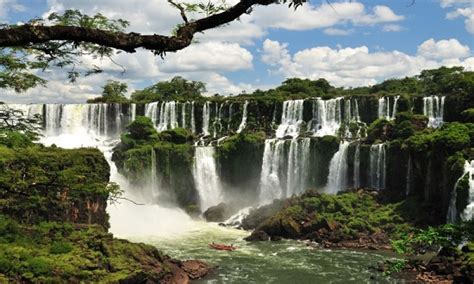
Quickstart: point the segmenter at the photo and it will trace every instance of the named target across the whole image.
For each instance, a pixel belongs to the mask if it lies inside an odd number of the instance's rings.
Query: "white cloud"
[[[404,16],[396,15],[388,6],[375,6],[371,12],[367,12],[365,7],[362,3],[354,2],[338,2],[330,4],[324,3],[318,6],[308,3],[300,7],[295,11],[289,8],[285,5],[274,5],[266,7],[257,7],[251,16],[255,19],[256,23],[260,24],[266,27],[277,28],[291,30],[307,30],[330,27],[344,23],[350,23],[356,25],[372,25],[380,23],[395,22],[403,20]]]
[[[241,47],[237,44],[231,44],[215,42],[207,42],[205,43],[192,45],[187,48],[167,56],[161,66],[161,70],[168,73],[175,72],[206,71],[218,71],[222,72],[229,71],[234,71],[247,69],[251,69],[253,57],[251,53],[246,49]]]
[[[446,14],[446,19],[452,20],[458,18],[464,18],[465,28],[469,33],[474,34],[474,2],[471,0],[442,0],[440,5],[444,8],[455,8]]]
[[[367,46],[340,48],[335,49],[325,46],[317,47],[301,50],[292,55],[288,51],[287,45],[267,39],[264,43],[262,54],[262,61],[266,63],[271,62],[272,71],[287,77],[302,77],[314,79],[325,78],[336,86],[360,86],[373,84],[387,78],[409,76],[415,75],[424,69],[435,68],[444,65],[450,66],[457,65],[465,66],[469,70],[474,70],[474,57],[465,58],[469,55],[469,49],[462,45],[456,40],[443,40],[436,42],[430,39],[421,44],[417,55],[410,55],[397,51],[371,52]],[[454,51],[453,55],[447,54]]]
[[[472,5],[472,0],[441,0],[441,2],[440,3],[443,8],[449,7],[457,5],[470,4]]]
[[[395,24],[387,24],[382,27],[382,30],[385,32],[398,32],[403,30],[403,27],[399,25]]]
[[[18,3],[17,0],[0,0],[0,20],[5,20],[8,18],[8,14],[11,12],[20,12],[25,10],[27,8],[26,7]]]
[[[351,29],[347,30],[336,28],[325,28],[323,32],[328,35],[339,36],[345,36],[349,35],[354,31]]]
[[[418,54],[424,58],[437,59],[445,59],[460,58],[468,56],[470,51],[468,45],[462,45],[458,40],[454,39],[436,41],[433,39],[429,39],[424,42],[418,46]]]
[[[446,17],[451,20],[460,17],[465,17],[464,24],[465,22],[465,27],[468,32],[472,34],[474,34],[474,7],[472,8],[459,8],[454,11],[448,13]]]

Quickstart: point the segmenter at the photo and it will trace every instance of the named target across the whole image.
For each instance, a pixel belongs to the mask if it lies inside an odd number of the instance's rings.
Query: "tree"
[[[146,103],[160,100],[181,99],[190,99],[200,97],[202,93],[206,91],[205,85],[203,82],[195,81],[189,81],[179,76],[177,76],[168,81],[162,81],[155,84],[142,90],[139,90],[133,93],[131,97],[134,102]]]
[[[0,88],[12,88],[19,92],[23,91],[38,85],[44,85],[46,81],[31,72],[36,69],[43,70],[52,66],[63,68],[67,66],[71,67],[68,74],[70,80],[74,81],[81,75],[87,76],[103,71],[98,67],[78,68],[83,64],[77,58],[81,55],[91,55],[97,57],[111,57],[116,50],[132,53],[140,47],[151,51],[155,54],[164,57],[167,52],[174,52],[185,48],[193,42],[194,35],[229,23],[237,19],[244,14],[251,13],[254,6],[287,3],[295,8],[301,6],[307,0],[241,0],[232,6],[227,6],[224,0],[219,4],[215,4],[210,0],[206,3],[193,4],[168,0],[169,4],[177,9],[183,21],[171,35],[144,35],[134,32],[127,33],[124,31],[130,22],[121,19],[111,20],[99,13],[92,16],[85,15],[77,10],[68,10],[62,15],[53,12],[46,21],[42,19],[34,19],[23,25],[6,25],[0,26]],[[187,13],[204,16],[198,19],[189,19]]]
[[[102,92],[102,96],[88,101],[88,103],[126,103],[130,101],[124,96],[127,92],[128,88],[127,84],[118,81],[112,80],[108,80],[106,84],[102,87],[103,91]]]
[[[42,126],[42,119],[41,115],[35,114],[31,116],[27,116],[20,110],[16,110],[9,107],[5,104],[0,104],[0,144],[11,148],[18,147],[25,147],[32,144],[32,142],[38,140]]]

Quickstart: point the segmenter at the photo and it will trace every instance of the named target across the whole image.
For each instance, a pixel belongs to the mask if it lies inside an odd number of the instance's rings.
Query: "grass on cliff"
[[[363,191],[355,191],[341,193],[337,195],[321,194],[314,192],[309,192],[299,197],[294,197],[288,200],[284,209],[266,221],[265,227],[270,228],[275,224],[291,224],[294,237],[303,237],[305,233],[309,233],[328,223],[337,224],[338,229],[349,239],[356,238],[360,233],[369,234],[383,232],[394,238],[413,230],[412,216],[416,216],[414,203],[410,200],[406,200],[402,202],[385,204],[380,203],[374,193]]]
[[[169,268],[161,262],[166,258],[153,247],[148,245],[132,243],[124,240],[115,239],[100,226],[87,226],[67,223],[43,222],[36,225],[21,225],[12,219],[4,215],[0,215],[0,282],[32,282],[36,283],[65,282],[116,282],[126,279],[143,279],[143,275],[149,279],[160,279],[169,272]]]

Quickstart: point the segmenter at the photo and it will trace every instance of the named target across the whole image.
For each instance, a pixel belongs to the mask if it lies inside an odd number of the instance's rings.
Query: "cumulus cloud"
[[[271,71],[287,77],[304,77],[314,79],[324,77],[336,86],[360,86],[374,84],[384,79],[394,77],[412,76],[424,69],[435,68],[444,65],[450,66],[457,65],[463,65],[469,70],[474,70],[474,57],[465,58],[469,55],[469,48],[460,44],[456,39],[437,41],[430,39],[419,45],[417,55],[410,55],[397,51],[371,52],[367,46],[340,48],[335,49],[325,46],[306,49],[299,51],[292,55],[288,52],[287,45],[267,39],[264,43],[262,51],[262,61],[267,63],[271,60]]]
[[[468,57],[470,50],[467,45],[462,45],[457,39],[441,40],[436,42],[434,39],[429,39],[424,42],[418,46],[418,54],[424,58],[435,59],[448,59]]]
[[[469,33],[474,34],[474,2],[471,0],[442,0],[440,4],[444,8],[455,9],[449,11],[446,15],[446,19],[452,20],[458,18],[465,18],[464,20],[465,28]]]
[[[177,52],[173,54],[169,54],[163,62],[161,66],[161,70],[168,73],[175,72],[204,71],[218,71],[222,72],[229,71],[234,71],[247,69],[251,69],[253,57],[251,53],[246,49],[237,44],[233,44],[216,42],[207,42],[205,43],[192,45],[185,49]]]
[[[0,0],[0,20],[5,20],[8,18],[8,14],[11,12],[20,12],[26,10],[26,7],[18,3],[17,0]]]
[[[308,3],[299,8],[295,11],[283,5],[274,5],[266,7],[257,7],[252,15],[257,23],[267,27],[291,30],[306,30],[331,27],[343,23],[349,23],[355,25],[372,25],[380,23],[395,22],[403,20],[404,16],[396,15],[388,6],[375,6],[369,13],[363,4],[358,2],[337,2],[330,5],[326,3],[316,6]]]

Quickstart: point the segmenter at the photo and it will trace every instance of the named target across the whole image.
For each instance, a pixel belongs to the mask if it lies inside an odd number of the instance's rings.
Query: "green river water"
[[[216,224],[200,222],[196,222],[190,231],[171,236],[127,237],[132,240],[144,242],[155,246],[167,254],[179,259],[200,259],[218,267],[213,273],[204,279],[196,281],[196,283],[335,283],[394,283],[399,281],[388,278],[368,268],[391,256],[371,252],[340,250],[331,250],[319,249],[308,246],[305,242],[293,241],[265,242],[247,242],[242,239],[250,234],[248,232],[231,228],[221,227]],[[208,248],[208,244],[213,241],[236,245],[240,248],[235,252],[219,251]]]

